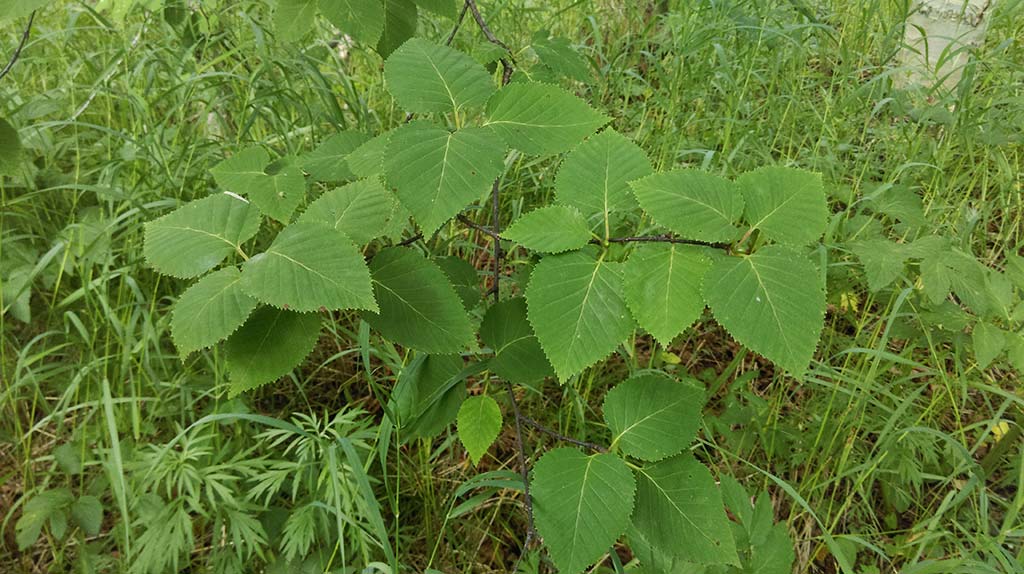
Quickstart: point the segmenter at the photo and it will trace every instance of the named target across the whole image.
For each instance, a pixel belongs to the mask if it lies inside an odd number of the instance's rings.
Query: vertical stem
[[[463,4],[463,5],[455,24],[446,40],[445,45],[450,46],[454,39],[461,25],[464,20],[466,14],[469,7],[469,3],[467,2]]]
[[[508,394],[514,413],[517,448],[517,453],[520,471],[524,484],[524,503],[527,511],[528,521],[528,527],[527,538],[523,547],[523,554],[525,554],[526,549],[534,533],[534,526],[532,500],[529,485],[529,478],[522,435],[522,426],[521,422],[522,416],[518,406],[511,383],[505,381],[506,390]]]
[[[524,488],[524,504],[527,513],[528,527],[521,551],[513,570],[517,572],[520,563],[525,556],[535,535],[534,515],[529,480],[529,475],[522,430],[523,419],[512,385],[509,381],[504,381],[514,415],[517,457]],[[500,187],[501,177],[493,182],[491,197],[492,218],[490,232],[493,250],[493,284],[492,289],[495,302],[499,301],[500,293],[501,259],[503,254],[500,242]],[[492,33],[482,16],[474,0],[465,0],[462,12],[459,18],[460,23],[467,10],[472,14],[478,26],[488,41],[501,47],[508,53],[500,60],[502,67],[502,86],[507,85],[511,80],[513,65],[512,53],[508,46]]]
[[[472,14],[475,21],[488,41],[503,48],[509,55],[500,59],[503,68],[502,81],[502,85],[507,84],[511,79],[513,68],[511,57],[512,51],[508,46],[494,35],[483,18],[475,1],[476,0],[466,0],[465,5]]]

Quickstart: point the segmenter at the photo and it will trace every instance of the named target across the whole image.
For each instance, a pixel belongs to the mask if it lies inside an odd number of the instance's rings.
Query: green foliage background
[[[3,562],[18,570],[249,572],[266,563],[295,568],[486,572],[512,568],[525,531],[513,429],[507,423],[477,464],[456,439],[456,426],[481,424],[459,406],[475,373],[442,356],[415,358],[378,335],[356,312],[332,312],[319,337],[299,319],[289,323],[289,343],[273,353],[313,355],[279,382],[232,399],[232,345],[179,358],[173,305],[188,283],[159,275],[148,266],[143,224],[215,189],[245,170],[213,170],[226,157],[258,144],[284,158],[303,157],[308,174],[333,168],[310,153],[326,141],[347,154],[365,142],[330,140],[342,129],[374,134],[404,123],[406,110],[429,112],[433,103],[392,99],[382,58],[394,29],[353,31],[354,44],[331,25],[342,17],[312,3],[286,1],[287,9],[263,2],[143,3],[56,3],[41,10],[20,61],[0,83],[0,160],[1,407],[0,448]],[[481,2],[491,29],[513,47],[522,72],[535,81],[561,82],[611,117],[611,126],[643,149],[659,172],[692,167],[735,181],[765,165],[793,165],[821,175],[829,196],[822,265],[830,272],[823,339],[800,380],[744,349],[710,319],[674,338],[635,331],[609,361],[562,386],[547,372],[524,372],[513,354],[538,351],[521,345],[495,371],[530,384],[518,391],[519,406],[545,426],[577,439],[608,444],[619,438],[608,391],[640,370],[661,369],[704,389],[708,400],[693,453],[712,473],[694,482],[721,481],[722,497],[734,520],[712,526],[732,532],[743,567],[806,572],[1018,572],[1022,566],[1021,344],[1018,337],[1021,306],[1003,283],[1020,285],[1024,106],[1024,3],[998,2],[988,36],[954,92],[901,90],[890,82],[904,2],[755,2],[642,3],[602,2]],[[511,223],[556,199],[573,206],[572,188],[559,182],[559,157],[519,157],[505,170],[499,220]],[[461,284],[460,297],[473,298],[487,283],[489,237],[451,223],[434,252],[472,261],[480,276]],[[609,571],[686,572],[691,565],[669,563],[633,532],[599,567]],[[655,463],[633,480],[604,458],[612,491],[650,501],[658,473],[693,472],[701,465],[680,456]],[[437,7],[420,12],[418,36],[443,42],[454,16]],[[467,24],[453,45],[492,64],[499,55]],[[3,55],[14,51],[28,9],[1,24]],[[526,427],[530,455],[565,445],[545,432]],[[546,538],[564,535],[564,513],[538,513],[538,528]],[[763,228],[780,243],[805,243],[806,227]],[[529,275],[533,261],[513,249],[504,271],[514,278]],[[271,217],[286,219],[296,207],[267,198]],[[286,167],[266,177],[285,187],[296,178]],[[374,170],[373,149],[351,171]],[[530,554],[519,565],[534,572],[541,556]],[[505,348],[484,326],[483,344]],[[500,386],[490,393],[511,416]]]

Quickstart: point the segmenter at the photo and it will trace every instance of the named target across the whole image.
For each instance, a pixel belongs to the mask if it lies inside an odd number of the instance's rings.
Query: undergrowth
[[[452,423],[411,438],[396,436],[385,411],[411,354],[381,337],[356,312],[332,310],[307,361],[276,383],[231,398],[223,348],[179,357],[171,341],[171,310],[186,283],[152,271],[143,257],[143,224],[217,188],[210,170],[228,156],[257,143],[283,156],[302,156],[340,130],[380,133],[407,120],[386,89],[382,58],[319,19],[313,32],[289,43],[278,37],[270,4],[247,2],[204,2],[201,10],[157,11],[133,4],[123,17],[104,6],[63,2],[39,12],[20,59],[0,84],[0,115],[16,127],[25,153],[17,175],[0,179],[0,278],[2,282],[0,426],[0,571],[252,572],[269,563],[321,571],[493,572],[542,568],[539,552],[520,553],[527,530],[516,430],[507,424],[477,466],[470,461]],[[831,215],[823,244],[831,254],[825,329],[807,373],[797,378],[740,345],[710,320],[662,345],[639,329],[611,358],[563,385],[550,381],[515,391],[518,407],[538,424],[523,426],[525,456],[533,461],[568,438],[606,445],[612,435],[600,414],[609,389],[639,370],[657,369],[704,384],[708,401],[693,453],[735,498],[762,498],[757,507],[786,528],[799,572],[1019,572],[1022,567],[1022,385],[1012,361],[980,361],[969,318],[926,302],[912,256],[880,287],[855,243],[881,238],[910,245],[922,235],[938,235],[988,269],[1006,271],[1022,248],[1024,141],[1024,3],[997,2],[985,43],[972,55],[958,89],[903,89],[893,83],[905,2],[756,2],[483,2],[488,25],[512,47],[517,63],[536,62],[539,39],[566,38],[587,65],[572,90],[611,116],[611,126],[640,145],[658,172],[692,166],[732,179],[765,164],[790,165],[823,174]],[[554,200],[558,159],[517,156],[505,171],[497,216],[506,223]],[[468,260],[478,272],[478,297],[491,287],[491,236],[455,221],[431,251]],[[619,544],[601,559],[597,571],[643,572],[642,551]],[[444,42],[453,20],[424,13],[417,36]],[[533,265],[529,253],[512,248],[499,271],[518,281]],[[464,25],[454,45],[471,54],[487,51],[483,36]],[[25,23],[5,21],[0,53],[12,53]]]

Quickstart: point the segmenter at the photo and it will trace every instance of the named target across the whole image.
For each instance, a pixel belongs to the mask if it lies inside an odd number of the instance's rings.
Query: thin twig
[[[413,236],[402,241],[396,244],[396,246],[408,246],[423,238],[423,233],[418,233]]]
[[[499,235],[493,230],[476,223],[463,214],[459,214],[457,217],[458,221],[473,229],[482,233],[495,240],[499,239]]]
[[[496,178],[492,186],[491,200],[492,214],[492,223],[490,231],[472,222],[462,216],[459,217],[460,221],[490,236],[493,244],[493,284],[486,295],[494,295],[495,301],[499,301],[500,289],[501,259],[503,254],[500,243],[500,178]],[[467,9],[488,41],[501,47],[506,51],[507,55],[500,60],[503,67],[502,80],[502,86],[506,85],[510,82],[513,71],[512,51],[507,45],[493,34],[480,12],[475,0],[465,0],[460,22]]]
[[[465,4],[473,15],[474,19],[488,41],[501,47],[506,51],[507,56],[499,58],[503,68],[502,79],[502,85],[509,83],[514,69],[513,65],[512,52],[508,45],[503,42],[495,36],[486,23],[481,14],[475,0],[466,0]]]
[[[524,505],[527,511],[528,529],[518,558],[512,571],[518,571],[519,567],[536,535],[532,499],[529,483],[529,472],[522,432],[522,423],[524,419],[517,402],[512,384],[505,380],[506,389],[514,412],[518,463],[524,487]],[[487,229],[477,224],[460,214],[458,219],[473,228],[491,237],[493,250],[493,284],[488,294],[493,293],[495,301],[499,300],[500,291],[501,261],[503,254],[500,241],[500,177],[495,179],[492,186],[491,201],[492,215],[491,228]],[[488,41],[501,47],[506,51],[506,56],[499,59],[502,66],[502,87],[510,82],[514,69],[513,65],[514,61],[511,49],[494,35],[486,23],[477,6],[475,0],[465,0],[460,22],[464,16],[467,9],[471,12],[478,26]],[[449,41],[456,34],[454,29]]]
[[[519,572],[521,562],[526,556],[530,545],[533,539],[535,531],[531,530],[527,532],[519,557],[518,557],[513,569],[513,572]]]
[[[664,235],[644,236],[609,238],[605,241],[612,243],[656,242],[702,246],[717,248],[722,249],[726,249],[730,246],[725,243],[719,243],[677,238],[669,234]],[[590,242],[599,245],[601,241],[595,239]]]
[[[475,0],[466,0],[465,3],[473,15],[474,19],[488,41],[497,45],[504,49],[510,54],[512,53],[511,49],[503,42],[495,36],[486,23],[481,14]]]
[[[460,27],[463,22],[468,9],[469,9],[469,2],[465,2],[454,26],[446,40],[445,44],[450,46],[454,39]]]
[[[529,473],[527,465],[522,434],[522,427],[521,422],[523,418],[518,405],[511,382],[505,381],[506,390],[508,394],[514,413],[517,449],[517,453],[520,471],[524,484],[524,504],[527,511],[528,521],[527,544],[532,537],[534,530],[534,521],[532,501],[529,485]],[[526,552],[525,544],[521,556]]]
[[[20,41],[9,61],[0,73],[0,79],[6,76],[19,58],[22,51],[29,38],[36,13],[34,9],[30,14],[28,21],[24,30]]]
[[[567,442],[591,450],[598,452],[608,452],[608,449],[598,444],[580,440],[559,433],[524,415],[519,416],[523,422],[532,427],[561,441]]]

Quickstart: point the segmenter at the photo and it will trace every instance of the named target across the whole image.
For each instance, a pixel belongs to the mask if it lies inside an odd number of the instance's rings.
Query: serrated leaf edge
[[[663,172],[656,172],[640,178],[627,182],[634,198],[640,206],[643,212],[650,216],[652,222],[658,226],[665,229],[672,230],[670,226],[664,224],[662,220],[644,207],[642,202],[637,195],[635,185],[638,183],[647,179],[670,173],[674,170]],[[740,228],[736,225],[743,220],[743,211],[742,210],[739,218],[730,222],[733,230],[733,237],[716,237],[714,238],[690,236],[685,238],[699,241],[703,241],[715,243],[720,242],[729,242],[735,240],[735,236],[739,234]],[[711,176],[719,177],[735,185],[735,180],[726,178],[709,172],[704,172]],[[743,202],[743,209],[746,210],[745,198],[740,194],[741,201]],[[683,169],[693,169],[696,171],[703,171],[692,168],[680,168]],[[717,209],[708,207],[713,211],[718,211]],[[724,218],[726,214],[721,214]]]
[[[571,149],[575,149],[583,141],[599,132],[614,119],[602,111],[594,107],[591,103],[577,95],[571,91],[555,83],[534,81],[533,80],[523,83],[514,83],[508,85],[531,85],[544,86],[556,89],[579,100],[604,120],[601,124],[597,126],[594,132],[586,136]],[[495,91],[490,97],[485,105],[485,109],[490,106],[490,102],[502,92],[503,88]],[[486,127],[499,122],[492,122],[488,117],[485,111],[485,119],[479,126]],[[540,154],[543,155],[559,155],[557,154]],[[525,154],[528,155],[539,155],[537,154]]]
[[[757,351],[748,343],[746,337],[739,337],[724,325],[718,318],[715,310],[707,300],[703,293],[704,286],[702,282],[702,294],[705,298],[706,309],[710,311],[715,320],[732,338],[743,346],[769,361],[774,365],[786,371],[795,378],[802,379],[806,373],[809,365],[803,367],[800,372],[794,372]],[[822,328],[818,330],[818,335],[815,340],[815,344],[811,354],[811,362],[821,343],[820,334],[824,327],[822,324]],[[827,311],[827,304],[817,316],[823,322]],[[790,246],[784,245],[783,246],[795,251],[800,251]],[[742,257],[749,257],[750,255],[739,256]],[[821,289],[819,284],[815,288]],[[823,294],[824,298],[828,294]]]
[[[323,330],[322,323],[322,318],[318,318],[321,324],[318,326],[317,335],[310,348],[300,360],[287,371],[281,375],[273,379],[258,384],[258,385],[239,390],[235,389],[235,382],[232,376],[230,367],[225,363],[227,374],[228,398],[232,399],[237,397],[244,393],[251,392],[278,381],[286,376],[300,366],[310,355],[316,348],[322,335]],[[304,313],[293,311],[302,314],[319,314],[317,313]]]
[[[523,218],[538,211],[554,207],[570,209],[586,223],[586,219],[582,214],[575,206],[555,202],[546,206],[536,208],[522,215],[509,225],[502,233],[506,232]],[[527,249],[535,252],[555,255],[579,250],[587,245],[577,247],[571,247],[555,251],[534,249],[525,245],[519,241],[499,234],[503,240],[510,241]]]
[[[671,453],[655,458],[646,458],[629,454],[623,450],[621,458],[630,457],[648,463],[657,463],[681,454],[689,448],[689,446],[685,446],[679,452]],[[637,376],[641,376],[645,373],[638,373],[629,377],[613,387],[606,393],[601,405],[602,420],[604,420],[604,414],[607,401],[610,394],[630,380]],[[660,373],[667,378],[667,384],[691,385],[688,383],[677,379],[666,373]],[[703,422],[703,414],[698,412],[698,418]],[[698,434],[700,431],[701,426],[698,426]],[[610,427],[605,419],[606,426]]]
[[[175,331],[173,317],[174,309],[172,309],[170,316],[170,329],[172,341],[179,353],[179,359],[184,363],[187,358],[193,354],[213,347],[223,342],[240,329],[248,319],[263,303],[242,290],[243,294],[258,303],[245,316],[237,326],[217,341],[207,345],[190,350],[182,356],[182,350],[177,341],[177,337]],[[198,280],[179,295],[178,301],[191,290],[197,286]],[[241,273],[239,269],[239,278],[232,284],[241,282]],[[228,267],[223,267],[220,269],[225,269]]]
[[[550,366],[551,366],[560,385],[564,385],[573,377],[582,373],[588,369],[605,361],[616,352],[622,344],[620,341],[617,346],[601,358],[576,372],[570,373],[563,379],[557,368],[538,337],[536,336],[537,328],[532,320],[530,310],[531,304],[528,297],[524,297],[527,305],[527,320],[534,332],[534,337],[537,338],[538,344]],[[634,331],[637,325],[635,317],[631,315],[634,325]],[[533,270],[531,270],[530,278],[532,281],[533,275]]]
[[[620,456],[614,453],[593,453],[589,454],[573,447],[559,447],[548,451],[545,455],[558,450],[571,450],[581,452],[589,458],[595,457],[604,454],[608,454],[613,456],[625,464],[633,479],[631,488],[628,493],[630,501],[630,506],[627,519],[620,532],[616,535],[615,540],[620,540],[632,526],[632,517],[636,507],[637,471],[629,466],[628,462]],[[529,478],[531,485],[535,479],[536,462],[530,472]]]
[[[627,307],[633,315],[634,320],[638,327],[642,329],[649,334],[663,347],[667,349],[675,338],[684,333],[700,322],[703,314],[709,307],[708,303],[704,297],[704,286],[707,273],[705,270],[698,283],[698,289],[704,305],[701,311],[701,315],[669,339],[664,341],[646,329],[641,323],[637,316],[639,313],[632,302],[632,298],[628,296],[624,289],[623,298]],[[708,263],[708,270],[713,263],[713,261],[702,253],[696,253]]]

